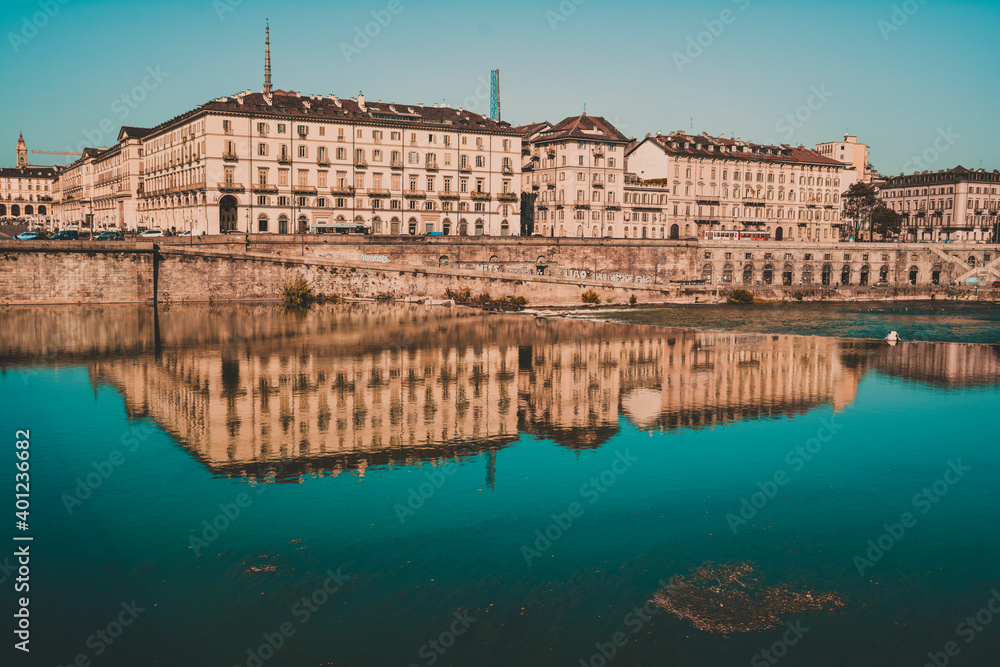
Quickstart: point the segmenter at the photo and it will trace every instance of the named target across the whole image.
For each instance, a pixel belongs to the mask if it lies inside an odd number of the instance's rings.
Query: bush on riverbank
[[[581,295],[583,303],[588,304],[600,304],[600,295],[593,290],[589,289]]]
[[[524,297],[511,295],[493,298],[488,291],[484,291],[477,295],[473,295],[471,288],[466,286],[454,290],[447,288],[445,292],[445,298],[453,300],[458,305],[477,306],[485,310],[513,311],[522,309],[529,304]]]
[[[295,281],[285,283],[281,289],[284,308],[291,310],[306,310],[316,303],[340,303],[344,300],[338,295],[331,295],[315,294],[309,282],[303,276],[298,276]]]
[[[754,303],[754,299],[753,295],[750,291],[743,289],[734,289],[728,296],[727,301],[728,303],[739,304],[750,304]]]

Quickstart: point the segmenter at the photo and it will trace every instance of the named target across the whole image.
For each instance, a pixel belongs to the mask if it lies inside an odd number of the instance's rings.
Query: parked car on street
[[[62,230],[54,234],[51,238],[54,240],[79,240],[79,234],[78,230],[73,230]]]
[[[149,229],[141,233],[141,237],[145,238],[156,237],[163,237],[164,235],[163,231],[159,229]]]
[[[95,235],[95,240],[123,240],[123,236],[121,232],[115,231],[107,231],[99,233],[96,237]]]
[[[41,232],[37,231],[26,231],[18,234],[14,237],[17,240],[40,240],[46,238]]]

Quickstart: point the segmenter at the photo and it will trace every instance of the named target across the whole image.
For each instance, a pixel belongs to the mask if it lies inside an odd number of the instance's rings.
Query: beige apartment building
[[[55,188],[56,196],[56,223],[63,228],[90,228],[94,211],[94,183],[95,161],[105,149],[101,148],[85,148],[79,158],[65,167],[59,169]]]
[[[921,172],[890,177],[878,184],[878,194],[890,208],[901,214],[904,220],[901,236],[906,241],[958,241],[988,243],[1000,243],[1000,171],[971,170],[959,166],[934,172]]]
[[[143,191],[143,138],[151,131],[146,128],[122,127],[115,145],[102,151],[92,158],[93,185],[92,206],[94,229],[116,229],[123,228],[134,229],[142,223],[138,211],[138,201]]]
[[[209,101],[156,127],[143,139],[145,188],[138,207],[150,227],[190,230],[196,234],[228,231],[294,233],[363,227],[374,234],[518,235],[521,137],[510,125],[457,107],[367,101],[363,95],[348,99],[272,89],[268,37],[264,87],[260,93],[243,92]]]
[[[16,168],[0,168],[0,221],[18,224],[28,224],[34,226],[49,226],[53,215],[53,195],[56,176],[56,168],[49,166],[36,166],[28,164],[27,155],[27,147],[23,135],[19,134],[16,149]]]
[[[526,212],[524,226],[534,235],[564,237],[664,238],[666,230],[665,191],[654,186],[639,187],[638,179],[626,183],[625,152],[629,140],[603,117],[583,115],[566,118],[555,125],[537,123],[516,128],[523,133],[525,142],[522,169],[521,186],[525,203],[531,210]]]
[[[821,143],[816,146],[816,152],[825,157],[837,160],[854,169],[857,176],[856,180],[867,183],[871,183],[875,175],[869,162],[869,150],[867,145],[858,142],[856,136],[845,134],[843,141]]]
[[[628,170],[648,182],[652,180],[669,188],[671,238],[729,238],[738,233],[752,232],[759,239],[784,240],[835,241],[841,236],[841,195],[855,180],[854,172],[838,161],[801,146],[755,144],[737,139],[674,132],[668,135],[648,135],[628,153]]]

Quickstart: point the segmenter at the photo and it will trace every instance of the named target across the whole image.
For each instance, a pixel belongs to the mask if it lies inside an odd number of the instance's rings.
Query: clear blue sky
[[[369,99],[426,104],[444,101],[488,114],[488,70],[501,69],[503,119],[516,124],[559,119],[582,111],[607,117],[629,136],[683,129],[746,139],[812,146],[851,133],[870,146],[873,165],[887,175],[922,168],[910,158],[923,154],[932,170],[954,166],[1000,168],[1000,141],[996,121],[1000,100],[1000,2],[720,0],[682,3],[590,0],[484,3],[425,0],[272,3],[259,0],[176,0],[170,3],[69,0],[7,0],[0,24],[4,97],[0,105],[0,166],[14,165],[17,133],[22,129],[30,149],[77,150],[82,145],[111,145],[120,125],[153,126],[213,98],[262,85],[264,20],[271,20],[273,82],[276,88],[350,97],[362,90]],[[29,155],[35,164],[64,164],[58,156]],[[354,40],[366,28],[375,36]]]

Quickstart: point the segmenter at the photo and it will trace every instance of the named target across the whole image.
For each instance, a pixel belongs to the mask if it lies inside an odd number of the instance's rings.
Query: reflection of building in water
[[[305,470],[336,470],[396,462],[401,463],[496,450],[528,432],[573,448],[598,447],[617,433],[622,415],[643,429],[702,427],[739,419],[798,414],[827,403],[837,410],[854,400],[858,380],[872,367],[889,374],[954,384],[1000,381],[1000,358],[995,347],[953,344],[902,344],[892,347],[881,341],[847,341],[827,338],[723,333],[479,313],[465,309],[367,305],[319,308],[298,319],[270,306],[188,306],[171,308],[151,322],[150,312],[126,307],[81,311],[77,323],[66,309],[22,310],[15,315],[24,326],[5,339],[1,367],[30,363],[35,335],[47,329],[55,334],[42,362],[51,365],[87,357],[94,381],[107,381],[123,392],[130,414],[150,416],[215,471],[257,474],[282,458]],[[156,329],[161,333],[159,347],[150,341]]]
[[[633,423],[642,427],[678,428],[708,426],[721,422],[755,417],[802,413],[826,402],[838,410],[854,399],[861,373],[840,364],[839,341],[832,339],[728,334],[624,325],[573,323],[579,328],[570,336],[554,336],[519,350],[519,368],[531,370],[519,382],[523,430],[546,435],[570,447],[597,447],[617,432],[618,406]]]
[[[801,414],[822,404],[831,404],[836,411],[854,400],[860,374],[842,366],[838,355],[839,341],[828,338],[686,332],[662,341],[663,357],[659,402],[652,421],[647,397],[645,413],[632,415],[635,421],[667,428],[709,426],[717,423],[749,418]]]
[[[952,386],[965,386],[1000,382],[1000,346],[936,342],[900,343],[891,346],[881,343],[874,346],[863,347],[852,341],[844,341],[842,356],[847,357],[858,357],[861,349],[860,357],[865,364],[885,374],[912,380]]]
[[[440,345],[376,346],[363,350],[315,348],[285,340],[261,350],[253,343],[244,350],[191,350],[123,362],[96,362],[92,373],[122,389],[133,412],[149,413],[214,469],[266,461],[325,459],[325,465],[365,468],[370,463],[404,462],[411,457],[431,457],[457,454],[455,447],[464,446],[477,450],[499,447],[517,437],[514,374],[517,350],[443,340]]]

